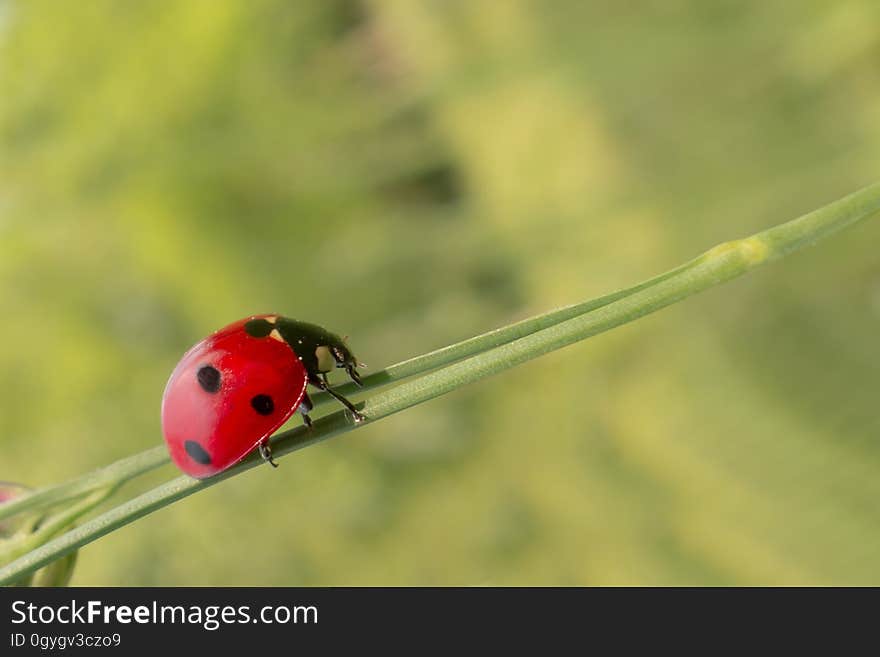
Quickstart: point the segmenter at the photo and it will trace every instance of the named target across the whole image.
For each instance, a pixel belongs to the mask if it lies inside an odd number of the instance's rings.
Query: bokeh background
[[[617,289],[671,268],[713,245],[787,220],[874,181],[880,171],[880,9],[874,0],[693,0],[620,2],[283,0],[163,2],[0,0],[0,478],[37,486],[58,482],[160,443],[159,404],[166,378],[184,349],[221,325],[254,312],[279,311],[349,334],[359,356],[374,369],[544,310]],[[74,585],[880,584],[880,258],[880,222],[874,220],[812,249],[654,315],[283,460],[278,471],[261,467],[149,516],[83,549]],[[174,475],[168,465],[141,488]]]

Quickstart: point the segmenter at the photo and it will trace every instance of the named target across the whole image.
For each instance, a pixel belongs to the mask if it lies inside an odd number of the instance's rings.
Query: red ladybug
[[[357,422],[365,419],[348,400],[330,388],[326,372],[342,367],[359,386],[358,361],[340,337],[318,326],[277,315],[256,315],[226,326],[192,347],[176,366],[165,388],[162,403],[162,428],[171,457],[181,470],[196,478],[210,477],[232,466],[258,447],[263,458],[274,466],[268,438],[299,408],[307,426],[312,426],[308,414],[313,407],[305,388],[309,383],[330,394],[346,406]]]

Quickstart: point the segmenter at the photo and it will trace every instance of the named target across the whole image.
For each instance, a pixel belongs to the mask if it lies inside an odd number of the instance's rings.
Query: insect
[[[306,426],[311,427],[309,413],[314,406],[306,391],[308,383],[330,394],[348,409],[357,423],[365,419],[351,402],[330,387],[326,372],[342,367],[356,384],[361,385],[357,360],[343,339],[319,326],[274,314],[262,314],[239,320],[213,333],[186,352],[171,374],[163,395],[161,416],[164,437],[172,459],[186,473],[197,478],[209,477],[227,469],[258,448],[262,458],[274,466],[268,437],[299,408]]]

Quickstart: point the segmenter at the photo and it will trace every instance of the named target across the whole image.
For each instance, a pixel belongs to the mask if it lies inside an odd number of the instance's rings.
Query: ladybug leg
[[[328,377],[326,372],[322,372],[320,375],[325,385],[329,386],[330,385]]]
[[[360,387],[364,386],[363,385],[359,374],[353,365],[347,365],[345,369],[348,374],[353,381]]]
[[[271,447],[268,439],[266,439],[259,444],[259,452],[263,460],[267,462],[275,468],[279,467],[278,466],[273,459],[272,454]]]
[[[299,406],[299,410],[302,415],[304,424],[309,430],[312,426],[312,421],[308,413],[312,410],[314,406],[308,394],[305,394]]]
[[[366,419],[355,407],[351,402],[330,387],[325,381],[318,377],[310,380],[310,382],[321,390],[326,392],[346,407],[352,414],[356,422],[358,423]]]

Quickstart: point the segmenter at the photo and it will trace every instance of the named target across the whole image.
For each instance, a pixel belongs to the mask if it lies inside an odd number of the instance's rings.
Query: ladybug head
[[[329,347],[333,356],[337,368],[344,368],[354,382],[358,385],[362,385],[359,374],[356,369],[359,366],[363,367],[363,364],[358,362],[356,358],[346,343],[346,337]]]

